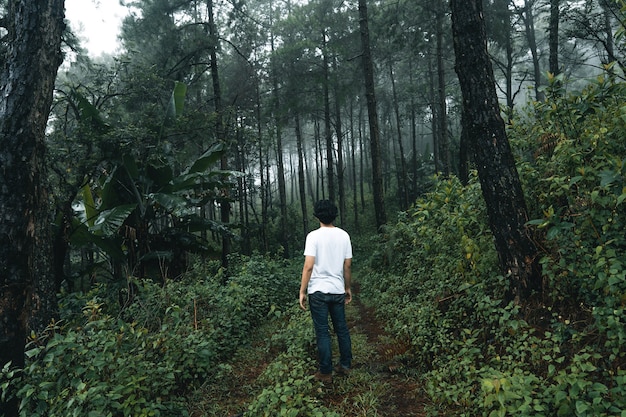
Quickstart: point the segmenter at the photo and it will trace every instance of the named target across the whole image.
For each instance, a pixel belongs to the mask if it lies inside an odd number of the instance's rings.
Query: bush
[[[17,395],[21,402],[20,413],[24,416],[155,416],[188,415],[185,396],[211,378],[222,378],[220,364],[241,345],[247,343],[259,322],[272,312],[276,313],[286,306],[293,306],[299,286],[299,277],[294,266],[284,261],[238,257],[233,259],[231,274],[226,280],[220,271],[207,276],[213,265],[198,267],[182,281],[168,281],[162,286],[150,281],[131,280],[128,285],[132,293],[121,305],[118,299],[119,288],[102,285],[87,294],[65,294],[60,301],[63,321],[44,335],[36,336],[28,347],[26,367],[21,372],[5,368],[0,376],[0,386],[3,396]]]
[[[400,216],[397,223],[385,231],[384,240],[373,255],[370,270],[362,275],[362,287],[391,330],[411,342],[415,367],[423,371],[424,384],[432,400],[430,414],[452,416],[624,416],[626,392],[624,372],[626,331],[623,319],[626,289],[625,249],[626,207],[626,146],[622,138],[626,135],[626,87],[600,79],[576,97],[550,92],[548,102],[538,103],[525,122],[513,124],[509,134],[520,161],[518,165],[533,219],[528,224],[536,229],[546,287],[544,295],[515,305],[502,302],[508,282],[498,274],[497,259],[485,217],[479,188],[474,179],[465,189],[454,179],[438,181],[435,189],[416,202],[413,209]]]

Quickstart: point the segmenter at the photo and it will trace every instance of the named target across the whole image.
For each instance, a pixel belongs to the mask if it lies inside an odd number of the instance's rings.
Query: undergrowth
[[[625,328],[623,319],[626,300],[625,240],[626,150],[623,139],[626,133],[625,86],[600,78],[579,96],[564,96],[556,83],[548,93],[549,101],[537,104],[524,123],[514,124],[509,133],[519,160],[519,171],[525,188],[531,219],[528,226],[535,229],[545,284],[543,292],[516,304],[502,301],[509,282],[500,275],[479,186],[475,178],[465,188],[455,179],[439,179],[435,189],[417,201],[412,209],[400,215],[396,224],[386,227],[383,241],[374,255],[363,286],[371,305],[375,305],[391,331],[403,337],[412,345],[413,366],[423,372],[423,382],[431,398],[430,415],[463,416],[626,416]]]

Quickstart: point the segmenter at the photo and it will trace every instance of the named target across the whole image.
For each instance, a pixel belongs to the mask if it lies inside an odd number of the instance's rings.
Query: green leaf
[[[166,119],[171,120],[176,118],[182,115],[184,107],[184,103],[187,90],[187,85],[184,83],[176,81],[168,106],[166,114]]]
[[[147,168],[147,172],[148,178],[156,184],[161,189],[168,186],[174,178],[173,175],[172,167],[168,165],[162,165],[148,164]]]
[[[197,159],[193,163],[184,173],[189,174],[201,172],[205,172],[208,168],[216,162],[219,161],[224,152],[224,145],[221,143],[215,143],[202,155]]]
[[[93,226],[97,215],[97,211],[92,192],[91,187],[87,184],[81,188],[85,213],[86,222],[89,227]]]
[[[158,204],[162,207],[168,212],[173,212],[177,210],[184,209],[187,205],[187,201],[185,198],[178,196],[174,194],[160,193],[153,193],[148,196],[150,200],[151,200]]]
[[[115,234],[123,224],[128,217],[135,209],[137,205],[135,204],[128,204],[116,207],[112,209],[101,212],[91,229],[94,233],[107,236],[111,236]]]
[[[601,181],[600,185],[603,187],[610,185],[618,179],[620,178],[620,174],[613,171],[606,170],[604,171],[603,171],[599,174]]]
[[[576,409],[578,415],[583,414],[590,409],[589,405],[585,402],[580,400],[576,402]]]

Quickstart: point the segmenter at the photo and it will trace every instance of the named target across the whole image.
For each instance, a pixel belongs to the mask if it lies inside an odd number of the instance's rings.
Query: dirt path
[[[368,345],[372,346],[375,351],[374,358],[367,363],[360,363],[357,358],[355,362],[355,368],[364,367],[367,372],[373,376],[376,381],[389,387],[384,398],[379,399],[377,407],[377,415],[382,416],[422,417],[426,415],[424,408],[426,398],[420,385],[411,378],[407,377],[405,360],[408,346],[393,339],[386,332],[383,326],[376,318],[375,311],[361,302],[359,297],[355,296],[353,306],[358,313],[356,317],[348,317],[351,334],[361,334],[366,337]],[[357,296],[359,290],[358,285],[355,285],[354,291]]]
[[[353,341],[353,349],[354,357],[352,374],[343,380],[338,376],[330,386],[322,386],[318,392],[318,399],[330,410],[341,413],[343,417],[426,417],[424,409],[427,397],[407,362],[409,346],[396,340],[384,330],[384,326],[376,317],[375,309],[369,307],[360,300],[358,283],[354,287],[354,301],[348,308],[347,314],[348,324]],[[230,383],[213,387],[210,391],[205,393],[212,401],[221,403],[226,416],[242,416],[247,405],[252,399],[249,394],[258,392],[261,387],[255,381],[275,356],[266,350],[266,340],[259,340],[258,346],[252,345],[238,352],[238,358],[241,366],[233,368]],[[203,417],[213,414],[199,412],[192,416]]]

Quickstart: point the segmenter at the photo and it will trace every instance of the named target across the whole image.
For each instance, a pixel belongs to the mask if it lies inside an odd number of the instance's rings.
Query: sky
[[[81,38],[84,47],[88,50],[90,55],[95,57],[99,56],[103,53],[114,53],[118,47],[117,38],[120,28],[121,22],[127,12],[126,7],[120,5],[118,0],[65,0],[66,14],[66,19],[68,19],[73,30]]]

